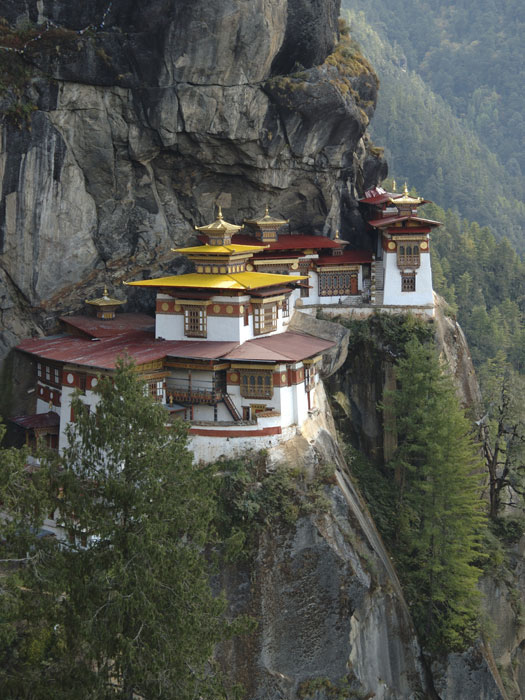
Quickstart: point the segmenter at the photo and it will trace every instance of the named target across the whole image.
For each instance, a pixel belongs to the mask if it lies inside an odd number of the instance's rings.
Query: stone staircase
[[[372,265],[372,278],[371,282],[372,304],[376,306],[380,306],[383,305],[384,293],[384,272],[383,261],[375,259]]]

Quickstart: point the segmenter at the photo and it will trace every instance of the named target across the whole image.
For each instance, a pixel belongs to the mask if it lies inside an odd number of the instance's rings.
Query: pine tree
[[[451,380],[443,372],[433,348],[413,340],[406,345],[406,356],[397,363],[396,373],[398,388],[394,398],[398,447],[391,461],[399,485],[395,554],[401,579],[405,587],[415,623],[425,647],[432,651],[460,649],[472,642],[477,632],[479,594],[476,585],[480,572],[474,562],[479,558],[480,536],[484,518],[480,498],[480,461],[477,448],[469,434],[469,424],[459,406]]]
[[[56,501],[69,542],[34,538],[29,547],[29,559],[6,577],[1,612],[4,618],[0,676],[3,698],[59,699],[84,698],[177,698],[222,698],[223,694],[206,668],[215,643],[225,632],[223,598],[212,596],[205,546],[212,541],[215,506],[211,470],[194,467],[186,445],[186,431],[179,422],[166,429],[166,412],[149,398],[129,367],[120,366],[113,378],[100,380],[97,410],[90,413],[78,395],[72,402],[76,421],[69,431],[69,445],[57,464],[45,459],[38,473],[40,490]],[[24,558],[28,548],[28,540],[19,541],[21,531],[28,533],[49,509],[49,500],[34,501],[31,522],[18,523],[18,533],[10,526],[5,533],[6,548]],[[33,495],[32,479],[19,480],[19,498],[11,497],[10,509]],[[10,466],[4,453],[1,466],[6,474]]]

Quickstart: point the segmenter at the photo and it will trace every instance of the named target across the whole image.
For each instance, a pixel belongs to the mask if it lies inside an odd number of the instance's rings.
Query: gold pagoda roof
[[[418,205],[422,204],[425,200],[421,197],[411,197],[408,192],[407,183],[405,183],[404,188],[403,194],[399,197],[391,198],[390,201],[394,206],[399,207],[399,206]]]
[[[248,290],[300,281],[308,277],[300,274],[295,276],[289,275],[252,272],[240,272],[231,274],[213,274],[191,273],[154,279],[124,283],[130,286],[211,289],[234,290]]]
[[[289,223],[289,219],[283,220],[275,218],[270,215],[268,205],[265,209],[265,214],[262,218],[256,219],[244,219],[244,224],[255,226],[261,226],[268,225],[281,226],[285,225]]]
[[[210,224],[203,226],[195,226],[195,229],[205,233],[210,233],[216,235],[222,233],[232,235],[240,230],[242,226],[232,224],[224,220],[221,207],[219,205],[217,219]]]
[[[211,254],[230,255],[246,253],[253,253],[258,252],[268,247],[267,245],[248,245],[230,244],[217,246],[206,244],[203,245],[184,248],[170,249],[174,252],[186,254]]]
[[[99,298],[92,300],[86,300],[85,304],[86,303],[98,307],[113,306],[121,305],[127,302],[112,298],[109,297],[107,287],[104,287],[103,296]]]

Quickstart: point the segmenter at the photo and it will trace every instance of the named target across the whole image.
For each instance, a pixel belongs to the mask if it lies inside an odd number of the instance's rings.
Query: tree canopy
[[[76,421],[69,429],[69,445],[58,461],[44,457],[40,468],[28,476],[23,453],[0,451],[1,497],[12,519],[2,523],[2,546],[5,570],[2,578],[0,676],[3,698],[60,699],[80,698],[220,698],[225,696],[208,665],[215,642],[234,630],[223,620],[224,598],[212,595],[206,546],[214,541],[215,500],[211,469],[193,466],[183,425],[177,421],[166,430],[167,413],[147,396],[131,368],[120,365],[113,377],[99,381],[97,410],[90,413],[79,394],[72,402]],[[55,508],[68,539],[37,536],[40,523]]]
[[[462,649],[472,643],[478,633],[479,595],[476,586],[481,570],[475,565],[480,557],[480,543],[484,520],[481,496],[482,466],[478,450],[470,433],[470,425],[459,405],[451,379],[443,372],[433,347],[429,344],[424,345],[413,339],[407,343],[404,355],[396,364],[397,389],[392,398],[398,447],[389,464],[395,473],[396,493],[393,535],[393,552],[419,634],[425,647],[433,651],[446,651]]]

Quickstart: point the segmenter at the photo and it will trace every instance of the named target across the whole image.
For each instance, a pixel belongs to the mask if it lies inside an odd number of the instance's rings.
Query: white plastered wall
[[[401,292],[402,270],[399,269],[397,263],[397,254],[385,252],[384,257],[384,290],[383,305],[406,306],[418,306],[433,305],[434,301],[432,286],[432,279],[430,257],[430,253],[421,253],[420,258],[420,267],[416,269],[415,292]]]

